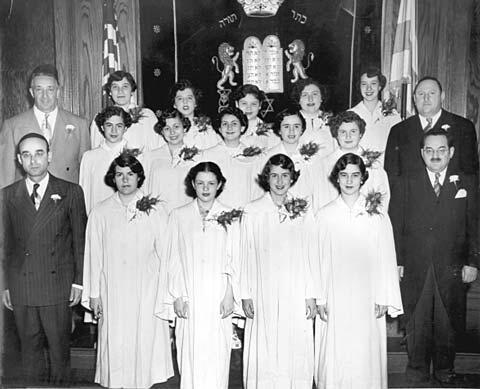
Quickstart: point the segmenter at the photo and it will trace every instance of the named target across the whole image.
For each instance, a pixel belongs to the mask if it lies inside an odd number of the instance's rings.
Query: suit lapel
[[[65,121],[62,110],[58,109],[57,117],[55,123],[53,136],[52,143],[52,147],[56,144],[60,142],[62,144],[66,135],[65,126],[66,126]]]
[[[65,194],[63,190],[62,186],[59,180],[54,177],[55,176],[50,175],[49,182],[39,208],[37,212],[34,225],[32,231],[36,230],[43,227],[48,222],[55,212],[60,206],[59,202],[65,201]],[[52,199],[52,195],[57,195],[61,198],[57,200]]]
[[[33,203],[28,193],[27,187],[24,179],[20,180],[22,181],[18,181],[14,196],[11,200],[12,204],[17,210],[20,214],[25,216],[29,221],[35,219],[37,212]]]
[[[32,127],[31,129],[35,132],[39,133],[43,135],[43,132],[39,123],[38,122],[36,117],[35,116],[33,108],[32,108],[28,111],[29,115],[29,121],[28,125]]]

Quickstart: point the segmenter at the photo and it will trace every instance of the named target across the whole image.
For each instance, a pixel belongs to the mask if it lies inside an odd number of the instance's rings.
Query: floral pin
[[[138,106],[130,109],[129,108],[129,113],[132,119],[132,123],[138,123],[141,119],[145,117],[142,107]]]
[[[320,149],[320,145],[312,141],[308,142],[310,143],[304,144],[302,145],[299,150],[300,155],[302,155],[303,159],[306,161],[310,160],[319,150]]]
[[[65,128],[67,135],[69,135],[75,130],[75,126],[71,124],[67,124],[65,127]]]
[[[144,213],[148,216],[150,213],[161,200],[157,197],[152,197],[149,195],[145,195],[147,196],[144,196],[136,202],[136,207],[135,212],[131,219],[129,220],[131,221],[136,218],[139,212],[143,212]]]
[[[395,97],[394,96],[390,96],[387,100],[383,101],[382,100],[382,104],[381,111],[383,116],[389,116],[395,114],[397,106]]]
[[[450,175],[449,178],[449,182],[454,184],[457,191],[458,191],[457,183],[459,180],[459,176],[457,175]]]
[[[122,158],[131,157],[138,158],[138,156],[142,154],[142,150],[138,148],[124,148],[121,153],[120,156],[124,157]]]
[[[178,155],[181,160],[186,161],[193,160],[196,155],[199,154],[199,150],[196,146],[190,147],[184,146],[180,151]]]
[[[365,208],[366,212],[371,216],[374,215],[380,215],[381,213],[379,209],[382,205],[384,195],[378,191],[372,190],[366,195]]]
[[[361,156],[364,160],[365,166],[368,168],[372,167],[373,164],[378,161],[379,157],[383,154],[383,152],[371,150],[370,149],[366,149],[362,152]]]
[[[449,124],[445,124],[441,126],[442,129],[448,132],[448,130],[449,130],[451,126]]]
[[[208,130],[208,126],[212,125],[211,124],[211,121],[209,117],[204,115],[202,115],[202,116],[194,118],[194,124],[198,129],[199,132],[205,132]]]
[[[308,201],[303,198],[293,198],[285,202],[283,206],[287,213],[280,212],[280,223],[284,222],[288,216],[290,220],[293,220],[304,215],[308,208]],[[279,210],[281,211],[281,207]]]
[[[334,115],[330,112],[321,112],[318,117],[325,123],[327,123],[333,116]]]
[[[265,149],[255,146],[250,146],[243,149],[242,152],[234,156],[234,158],[243,157],[251,157],[262,154],[264,150]]]
[[[213,218],[213,219],[227,231],[228,226],[232,224],[233,222],[238,221],[236,220],[241,221],[244,211],[241,209],[233,209],[229,211],[223,211],[218,215]]]
[[[57,201],[59,201],[63,198],[58,194],[52,194],[50,197],[54,202],[56,205]]]
[[[258,121],[257,126],[255,133],[258,136],[267,136],[271,130],[272,128],[272,123],[267,123],[259,122]]]

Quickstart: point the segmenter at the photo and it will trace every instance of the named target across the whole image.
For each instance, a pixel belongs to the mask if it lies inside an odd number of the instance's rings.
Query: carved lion
[[[236,62],[239,56],[239,52],[235,53],[235,49],[228,43],[224,42],[219,45],[218,50],[218,57],[212,57],[212,62],[216,67],[217,71],[222,74],[222,75],[217,84],[217,89],[222,90],[224,89],[223,84],[228,80],[231,86],[235,86],[238,84],[234,80],[235,73],[239,73],[239,68],[237,62]],[[224,68],[222,71],[219,67],[219,61],[223,62]]]
[[[288,60],[286,64],[286,69],[288,73],[292,67],[292,72],[293,78],[291,79],[291,83],[295,83],[299,78],[306,79],[307,77],[306,70],[310,65],[314,58],[313,53],[309,53],[308,58],[308,62],[306,67],[304,67],[302,62],[305,55],[305,45],[300,39],[296,39],[290,43],[287,50],[285,50],[285,55],[287,56]]]

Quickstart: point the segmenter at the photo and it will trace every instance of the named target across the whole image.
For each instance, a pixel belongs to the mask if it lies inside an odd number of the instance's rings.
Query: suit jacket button
[[[67,166],[66,171],[69,171],[71,169],[68,167]]]
[[[51,274],[56,274],[56,271],[52,270],[54,271],[51,271]]]
[[[433,231],[433,227],[430,227],[429,230],[432,231]]]

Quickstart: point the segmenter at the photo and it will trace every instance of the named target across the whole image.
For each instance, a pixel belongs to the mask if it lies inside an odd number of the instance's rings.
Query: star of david
[[[266,94],[264,102],[265,108],[261,110],[262,117],[265,117],[267,113],[274,112],[273,106],[274,98],[269,98]]]

